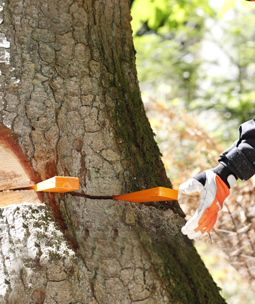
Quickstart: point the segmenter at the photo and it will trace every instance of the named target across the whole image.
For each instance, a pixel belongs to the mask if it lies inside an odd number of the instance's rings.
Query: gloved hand
[[[201,192],[199,207],[193,216],[185,225],[182,229],[182,233],[192,239],[205,235],[211,231],[216,222],[217,218],[218,212],[222,209],[224,200],[230,193],[230,188],[236,183],[237,177],[226,167],[220,164],[219,166],[211,170],[206,171],[200,174],[184,183],[180,185],[179,190],[179,197],[182,193],[187,194],[194,192]]]

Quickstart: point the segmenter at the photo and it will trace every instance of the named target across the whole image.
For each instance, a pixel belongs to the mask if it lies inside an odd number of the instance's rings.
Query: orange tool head
[[[138,203],[143,202],[160,201],[177,200],[178,196],[178,191],[173,189],[162,187],[155,187],[157,188],[153,188],[136,192],[131,193],[113,197],[113,199],[120,200],[124,200],[133,202]]]
[[[37,184],[31,187],[32,188],[37,192],[41,191],[46,192],[55,192],[60,193],[69,192],[77,190],[79,190],[79,179],[74,177],[67,177],[55,176],[55,177],[48,179]]]

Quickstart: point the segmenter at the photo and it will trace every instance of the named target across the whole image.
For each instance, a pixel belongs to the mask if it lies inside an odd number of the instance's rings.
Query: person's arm
[[[242,180],[247,180],[255,174],[255,120],[250,120],[240,125],[239,130],[239,138],[230,148],[223,152],[220,156],[219,162],[226,167]]]
[[[221,154],[219,160],[220,164],[215,168],[206,171],[198,175],[179,186],[179,194],[184,193],[201,192],[199,207],[193,216],[182,229],[183,234],[187,235],[191,239],[205,235],[210,232],[216,222],[218,212],[222,209],[224,200],[230,193],[230,189],[236,182],[238,178],[246,180],[255,174],[255,120],[250,120],[239,126],[239,139],[228,149]]]

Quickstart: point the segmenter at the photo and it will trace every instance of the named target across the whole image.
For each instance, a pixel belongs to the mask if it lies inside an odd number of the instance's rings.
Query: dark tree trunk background
[[[184,222],[184,215],[176,202],[136,204],[108,199],[88,199],[83,194],[106,197],[158,186],[172,187],[166,175],[141,99],[135,65],[135,56],[130,25],[130,2],[125,0],[7,0],[1,4],[0,56],[1,132],[1,140],[4,145],[8,142],[24,167],[31,181],[35,183],[56,175],[80,177],[80,190],[74,193],[60,194],[45,194],[37,197],[44,204],[31,204],[25,193],[20,205],[9,206],[0,210],[0,303],[89,304],[137,303],[141,304],[186,303],[225,303],[212,279],[192,244],[187,238],[181,235],[180,229]]]

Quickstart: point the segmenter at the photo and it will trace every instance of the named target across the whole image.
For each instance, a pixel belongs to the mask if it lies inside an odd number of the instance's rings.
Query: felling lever
[[[139,203],[145,202],[160,201],[177,200],[178,196],[178,191],[173,189],[162,187],[155,187],[157,188],[146,189],[148,190],[143,190],[131,193],[118,196],[114,196],[113,199],[119,200],[123,200]]]
[[[34,185],[26,189],[33,189],[37,192],[43,191],[44,192],[53,192],[60,193],[69,192],[77,190],[79,190],[79,179],[74,177],[66,177],[56,176],[51,178]]]

